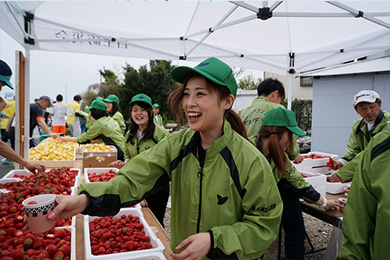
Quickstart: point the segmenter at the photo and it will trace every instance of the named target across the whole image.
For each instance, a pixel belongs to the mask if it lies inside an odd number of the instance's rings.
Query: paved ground
[[[0,178],[1,178],[5,175],[10,171],[14,169],[13,163],[11,162],[6,163],[1,160],[5,157],[2,157],[0,154]]]

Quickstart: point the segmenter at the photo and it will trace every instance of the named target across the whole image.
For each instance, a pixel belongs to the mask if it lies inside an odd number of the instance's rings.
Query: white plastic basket
[[[163,254],[165,248],[161,241],[158,239],[145,219],[141,210],[133,208],[122,208],[118,214],[114,216],[119,218],[123,215],[129,215],[138,216],[140,223],[142,223],[144,228],[145,234],[150,237],[150,243],[153,248],[149,249],[118,253],[113,254],[99,255],[98,256],[92,255],[91,248],[89,226],[89,222],[90,222],[99,217],[87,216],[89,215],[84,216],[84,221],[85,259],[88,260],[109,260],[113,259],[117,260],[138,259],[152,260],[155,254]],[[159,260],[160,258],[154,258]],[[160,259],[165,259],[165,258]]]

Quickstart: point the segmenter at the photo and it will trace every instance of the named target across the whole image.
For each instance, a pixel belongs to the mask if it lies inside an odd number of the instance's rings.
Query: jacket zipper
[[[202,183],[203,173],[203,169],[201,166],[197,174],[200,179],[200,189],[199,202],[198,215],[197,226],[196,233],[199,233],[200,227],[201,210],[202,200]]]

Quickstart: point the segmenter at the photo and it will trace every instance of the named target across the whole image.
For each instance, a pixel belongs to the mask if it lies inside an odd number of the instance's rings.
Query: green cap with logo
[[[203,61],[193,68],[192,67],[182,66],[175,67],[170,73],[172,78],[179,83],[183,83],[185,79],[189,74],[194,72],[199,74],[205,77],[215,83],[219,85],[225,86],[229,89],[231,94],[236,98],[237,88],[237,84],[233,74],[232,73],[232,69],[225,63],[215,57],[211,57]]]
[[[152,106],[152,108],[160,107],[158,103],[154,103]]]
[[[129,103],[130,107],[131,106],[136,102],[143,102],[149,104],[151,106],[152,106],[152,102],[151,98],[148,95],[141,93],[139,94],[138,94],[134,96],[133,97]]]
[[[105,99],[103,99],[103,101],[112,103],[116,103],[119,104],[119,99],[116,95],[112,94],[111,94]]]
[[[295,114],[293,111],[283,108],[279,107],[271,110],[267,112],[267,113],[264,117],[262,123],[262,125],[267,126],[283,126],[285,127],[293,133],[299,136],[305,136],[306,134],[304,131],[297,126]]]
[[[87,109],[92,109],[92,108],[104,111],[106,111],[107,106],[105,102],[101,100],[96,99],[90,104],[92,105],[86,108]]]

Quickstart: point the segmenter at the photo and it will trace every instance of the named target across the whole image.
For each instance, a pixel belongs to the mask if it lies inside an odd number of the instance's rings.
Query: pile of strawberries
[[[78,172],[77,170],[70,170],[70,168],[63,167],[61,168],[53,169],[47,172],[40,173],[29,176],[16,175],[12,177],[22,178],[22,181],[14,182],[9,182],[0,184],[0,189],[6,189],[9,193],[2,193],[0,200],[0,259],[69,259],[70,251],[70,231],[63,229],[54,233],[54,229],[46,233],[35,235],[21,229],[25,226],[24,219],[25,213],[22,202],[29,197],[42,194],[54,194],[71,195],[71,186],[74,186],[76,176]],[[71,218],[65,220],[55,221],[55,227],[71,226]],[[50,241],[52,245],[48,247]],[[60,243],[63,239],[65,241]]]
[[[150,241],[150,237],[146,235],[142,223],[140,223],[138,216],[127,215],[125,214],[119,218],[113,217],[107,217],[97,218],[90,222],[89,221],[89,226],[91,246],[91,251],[93,255],[101,255],[147,249],[152,248]]]
[[[115,177],[116,177],[116,172],[112,169],[107,172],[99,173],[88,173],[88,177],[91,183],[92,182],[106,182]]]

